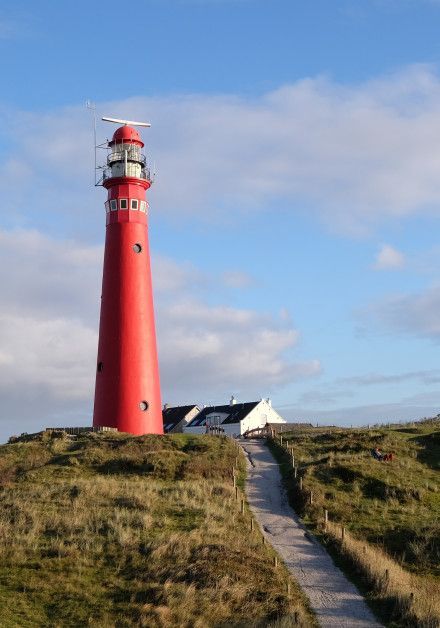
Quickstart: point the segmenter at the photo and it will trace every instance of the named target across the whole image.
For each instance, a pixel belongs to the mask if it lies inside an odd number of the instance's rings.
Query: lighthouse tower
[[[142,149],[144,145],[134,125],[147,126],[147,124],[102,118],[107,121],[124,123],[114,134],[107,146],[109,150],[101,184],[108,190],[108,198],[105,203],[106,217],[106,231],[95,396],[93,427],[107,426],[135,435],[163,433],[162,411],[155,328],[148,234],[148,206],[145,193],[151,185],[150,173]]]

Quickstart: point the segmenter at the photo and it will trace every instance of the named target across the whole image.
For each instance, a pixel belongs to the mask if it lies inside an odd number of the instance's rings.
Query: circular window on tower
[[[142,248],[141,244],[137,243],[136,242],[133,246],[133,248],[134,252],[138,254],[142,252]]]
[[[146,411],[148,409],[149,405],[147,401],[144,400],[139,403],[139,407],[141,411]]]

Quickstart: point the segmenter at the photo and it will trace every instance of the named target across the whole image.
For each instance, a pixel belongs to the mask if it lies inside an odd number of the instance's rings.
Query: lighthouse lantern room
[[[149,124],[108,118],[102,120],[122,124],[106,144],[108,152],[100,184],[108,190],[106,205],[106,233],[104,259],[93,425],[97,427],[113,427],[120,431],[138,435],[150,433],[162,434],[163,430],[159,375],[156,340],[148,234],[148,206],[146,194],[152,182],[145,156],[142,152],[144,144],[135,126],[150,126]]]

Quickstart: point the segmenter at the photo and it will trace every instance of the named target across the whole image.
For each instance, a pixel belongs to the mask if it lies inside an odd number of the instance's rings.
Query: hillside
[[[360,578],[359,583],[381,607],[382,616],[395,621],[411,615],[410,608],[421,621],[418,625],[437,626],[440,622],[440,609],[438,605],[440,577],[440,490],[438,473],[440,466],[440,423],[437,419],[413,424],[364,429],[321,428],[300,430],[283,435],[281,448],[279,442],[272,441],[271,446],[280,463],[291,501],[304,520],[311,525],[346,568],[354,570]],[[393,453],[393,460],[385,462],[376,460],[370,453],[376,446],[384,453]],[[296,479],[290,456],[293,452],[297,468]],[[328,511],[329,523],[324,531],[324,510]],[[394,594],[390,595],[392,578],[396,579]],[[342,540],[342,526],[345,536]]]
[[[74,437],[58,433],[0,447],[0,606],[2,610],[2,626],[154,626],[265,626],[280,619],[282,625],[315,625],[305,608],[304,599],[294,583],[287,589],[288,575],[283,566],[274,567],[272,550],[262,543],[259,530],[250,531],[250,517],[246,509],[243,515],[233,487],[232,468],[238,462],[238,482],[243,482],[244,462],[233,442],[223,437],[165,436],[132,437],[112,434],[91,434]]]

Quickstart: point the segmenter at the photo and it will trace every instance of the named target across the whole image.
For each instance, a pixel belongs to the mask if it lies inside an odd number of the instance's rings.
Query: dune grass
[[[440,588],[438,582],[425,576],[419,576],[403,568],[397,561],[390,558],[388,554],[376,546],[354,537],[350,532],[344,531],[343,539],[340,525],[329,522],[321,532],[321,536],[328,547],[341,558],[352,573],[354,568],[356,574],[362,577],[362,589],[369,588],[374,593],[371,597],[375,607],[390,626],[396,625],[415,626],[427,628],[437,628],[440,624]]]
[[[283,435],[284,448],[274,441],[271,446],[280,463],[291,501],[306,523],[313,527],[321,539],[357,580],[383,619],[393,625],[440,626],[440,488],[438,484],[440,425],[438,420],[405,425],[360,429],[320,428]],[[369,453],[375,446],[394,455],[393,462],[378,462]],[[293,452],[298,470],[295,479],[289,452]],[[329,514],[330,523],[323,533],[324,510]],[[345,539],[341,539],[342,525],[345,530]],[[301,477],[303,489],[298,485]]]
[[[232,469],[237,459],[242,483],[245,463],[233,443],[224,437],[174,435],[162,437],[133,437],[115,434],[90,434],[77,437],[48,438],[46,434],[35,441],[14,443],[0,447],[0,602],[2,626],[113,626],[178,627],[291,625],[314,626],[314,621],[295,582],[287,592],[288,573],[282,565],[275,569],[272,549],[262,544],[259,531],[250,532],[248,513],[240,514],[232,482]]]

